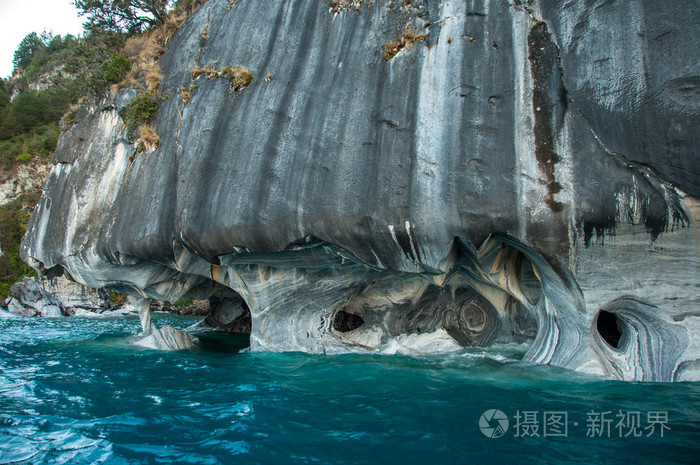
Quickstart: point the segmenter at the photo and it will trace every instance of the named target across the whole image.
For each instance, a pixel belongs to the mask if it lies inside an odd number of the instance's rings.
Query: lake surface
[[[118,463],[273,464],[326,463],[330,464],[571,463],[700,463],[700,383],[628,383],[603,380],[551,367],[535,366],[520,361],[526,348],[514,346],[489,349],[468,349],[454,354],[416,358],[398,355],[352,355],[330,356],[295,353],[257,353],[246,350],[247,338],[227,335],[203,335],[198,349],[174,353],[150,351],[128,344],[139,328],[138,318],[0,319],[0,464]],[[181,329],[197,319],[157,313],[153,318],[158,326],[168,322]]]

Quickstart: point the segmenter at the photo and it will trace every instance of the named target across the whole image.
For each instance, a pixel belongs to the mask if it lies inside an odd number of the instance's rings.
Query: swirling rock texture
[[[98,106],[82,109],[78,122],[61,137],[52,170],[22,246],[24,257],[48,274],[60,271],[91,287],[111,289],[138,297],[146,330],[151,327],[146,310],[148,299],[209,298],[232,320],[249,318],[252,349],[333,353],[352,351],[442,351],[507,342],[532,344],[524,359],[625,380],[690,380],[700,378],[698,259],[700,72],[695,38],[700,16],[683,2],[589,0],[574,2],[517,0],[326,2],[319,0],[211,0],[198,10],[171,39],[159,62],[164,76],[159,91],[166,96],[155,119],[161,145],[140,155],[124,130],[123,108],[136,91],[126,89]],[[193,78],[190,70],[196,65],[245,66],[254,76],[249,86],[235,92],[227,79]]]

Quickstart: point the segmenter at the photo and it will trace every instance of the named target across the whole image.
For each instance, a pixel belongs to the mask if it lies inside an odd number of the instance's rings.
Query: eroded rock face
[[[67,314],[72,315],[76,314],[83,315],[89,312],[93,312],[100,313],[111,310],[113,306],[112,301],[108,293],[103,289],[92,289],[70,280],[63,276],[57,276],[55,277],[46,277],[42,279],[41,286],[44,290],[61,302]]]
[[[525,359],[621,379],[677,380],[698,378],[700,320],[698,283],[699,107],[700,62],[692,45],[700,20],[677,2],[537,2],[377,1],[336,13],[320,0],[277,0],[268,2],[211,0],[182,26],[161,58],[163,102],[155,121],[162,145],[140,156],[126,135],[120,113],[135,91],[128,90],[83,113],[77,123],[62,136],[51,173],[23,244],[23,255],[40,269],[61,267],[79,282],[136,296],[173,301],[182,296],[222,303],[241,298],[250,317],[253,350],[302,350],[312,352],[384,351],[399,344],[425,351],[450,350],[458,346],[532,341]],[[246,66],[255,77],[250,85],[234,93],[226,79],[191,78],[193,66]],[[385,60],[385,45],[406,35],[407,27],[427,40],[406,41],[395,57]],[[206,27],[209,38],[201,49],[199,37]],[[232,305],[221,313],[232,317]]]

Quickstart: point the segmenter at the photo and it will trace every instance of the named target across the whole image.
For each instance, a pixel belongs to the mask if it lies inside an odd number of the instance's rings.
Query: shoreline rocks
[[[107,317],[134,316],[138,311],[127,302],[123,304],[114,301],[106,289],[93,289],[70,280],[64,276],[58,277],[44,277],[38,280],[32,277],[26,277],[12,286],[10,294],[1,304],[3,316],[40,317],[49,317],[56,318],[66,316],[89,317]],[[208,316],[210,307],[208,300],[196,300],[191,302],[186,306],[177,306],[166,301],[152,301],[149,308],[153,312],[161,312],[192,316]]]
[[[16,283],[11,287],[10,294],[3,304],[9,313],[19,316],[32,317],[36,316],[51,317],[59,317],[68,315],[66,308],[60,300],[44,290],[34,278],[25,277],[21,282]]]

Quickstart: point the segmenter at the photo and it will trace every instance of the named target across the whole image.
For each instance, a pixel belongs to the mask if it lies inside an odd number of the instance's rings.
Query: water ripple
[[[177,353],[155,352],[129,346],[128,340],[138,328],[137,319],[54,319],[0,319],[0,464],[71,463],[183,463],[224,464],[242,461],[249,463],[492,463],[496,449],[500,458],[527,463],[564,463],[617,462],[620,456],[631,462],[693,463],[700,443],[700,383],[658,384],[616,382],[520,362],[526,347],[506,346],[488,349],[466,349],[441,356],[357,355],[318,356],[241,351],[240,341],[230,340],[217,346],[217,336],[207,341],[210,350],[198,349]],[[580,427],[571,426],[569,438],[517,438],[512,427],[504,438],[488,439],[478,429],[479,416],[488,408],[502,409],[513,422],[517,411],[562,410]],[[670,428],[664,438],[586,438],[586,415],[592,411],[668,411]],[[184,327],[191,322],[174,316],[171,323]]]

